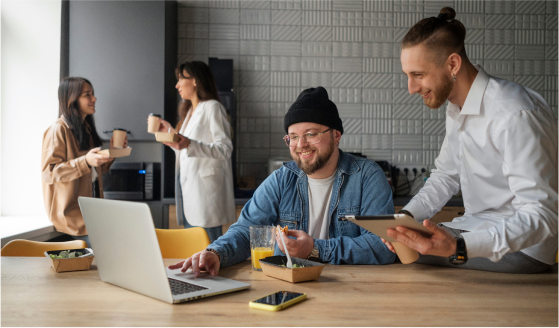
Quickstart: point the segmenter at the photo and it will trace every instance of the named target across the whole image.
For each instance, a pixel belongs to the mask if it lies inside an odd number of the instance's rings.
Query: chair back
[[[33,241],[21,239],[16,239],[7,243],[1,250],[1,256],[12,256],[43,257],[45,251],[63,250],[87,248],[87,243],[82,240],[76,240],[61,242],[47,242]]]
[[[196,253],[205,250],[210,243],[209,237],[206,231],[200,227],[192,227],[194,228],[182,229],[155,229],[163,258],[186,259]]]

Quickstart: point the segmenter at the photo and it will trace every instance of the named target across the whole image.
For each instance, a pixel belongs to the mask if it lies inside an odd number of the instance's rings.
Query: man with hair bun
[[[424,224],[433,234],[429,239],[415,231],[401,227],[387,230],[388,235],[422,254],[416,263],[510,273],[536,273],[545,271],[556,262],[558,209],[557,120],[545,100],[534,91],[516,83],[488,75],[480,65],[473,65],[468,59],[464,45],[466,31],[462,23],[454,19],[457,13],[451,8],[445,7],[437,17],[425,18],[412,27],[402,41],[401,60],[403,72],[407,75],[409,93],[421,96],[428,107],[435,109],[449,101],[446,112],[446,135],[439,155],[435,161],[435,168],[424,186],[402,211]],[[466,213],[452,221],[435,225],[428,219],[437,213],[461,189]]]

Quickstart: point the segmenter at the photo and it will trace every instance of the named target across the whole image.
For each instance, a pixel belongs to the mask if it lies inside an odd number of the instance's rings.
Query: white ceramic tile
[[[362,134],[379,134],[390,135],[392,132],[392,120],[388,119],[366,119],[362,120],[363,124],[363,129]],[[374,146],[374,148],[378,148],[378,146]]]
[[[304,71],[330,72],[332,71],[332,58],[312,57],[301,57],[301,70]]]
[[[299,10],[296,11],[292,10],[272,10],[272,24],[277,25],[301,25],[302,20],[301,11]]]
[[[355,11],[333,11],[333,26],[363,26],[363,13]]]
[[[422,106],[419,104],[393,104],[393,117],[396,119],[411,119],[418,120],[422,118]],[[416,98],[420,98],[417,95]]]
[[[245,9],[241,9],[240,14],[240,24],[271,24],[271,10],[263,10]]]
[[[270,86],[270,72],[266,71],[240,71],[240,86]]]
[[[243,87],[238,88],[240,89],[239,96],[239,101],[246,102],[266,102],[270,100],[270,87],[265,87],[249,86]]]
[[[333,60],[333,71],[336,72],[349,72],[358,73],[362,72],[362,62],[363,62],[362,58],[344,58],[334,57]]]
[[[240,32],[239,25],[212,24],[210,24],[209,37],[211,39],[234,40],[238,40],[240,37]]]
[[[207,39],[209,36],[209,24],[179,24],[178,37],[181,38],[192,38]]]
[[[302,56],[307,56],[328,57],[332,57],[332,42],[301,42],[302,50]]]
[[[301,72],[272,72],[268,75],[271,77],[270,81],[270,85],[274,86],[295,87],[299,87],[301,79]]]
[[[351,104],[347,103],[338,103],[340,104],[336,104],[340,116],[346,118],[352,118],[361,119],[362,115],[362,113],[361,104],[355,103]]]
[[[371,12],[363,12],[363,27],[394,27],[394,14],[391,12],[384,12],[375,11]]]
[[[363,9],[363,1],[359,0],[333,0],[333,10],[336,11],[362,11]]]
[[[393,59],[391,58],[365,58],[363,59],[364,65],[363,63],[364,72],[371,73],[391,73],[392,71]]]
[[[311,25],[318,26],[331,26],[332,22],[332,11],[308,11],[306,10],[302,12],[302,25],[307,26]]]
[[[363,88],[378,88],[382,89],[391,88],[393,83],[393,74],[381,73],[363,73]]]
[[[332,73],[326,72],[301,72],[301,88],[317,87],[315,86],[332,87]]]
[[[377,58],[381,57],[388,58],[393,58],[393,53],[394,43],[384,42],[385,43],[373,42],[363,42],[363,57],[372,57]]]
[[[335,41],[341,41],[360,42],[362,41],[363,29],[362,27],[352,27],[336,26],[332,29],[333,33],[332,40]]]
[[[363,103],[392,103],[393,99],[393,94],[392,89],[363,89]]]
[[[388,134],[375,134],[373,135],[363,135],[362,140],[362,146],[363,150],[392,150],[392,146],[393,142],[392,139],[392,135]]]
[[[285,56],[271,56],[271,71],[301,71],[301,57]]]
[[[272,25],[271,30],[271,40],[288,41],[301,41],[302,37],[301,27],[297,26],[290,26]]]
[[[362,128],[362,122],[364,122],[360,119],[351,118],[347,118],[341,117],[344,130],[344,134],[361,134],[363,133]]]
[[[222,54],[227,55],[236,55],[240,53],[240,44],[238,40],[225,40],[211,39],[209,42],[209,54],[213,56],[214,55]]]
[[[540,61],[523,60],[519,60],[514,62],[514,75],[544,75],[549,70],[546,70],[545,63]]]
[[[271,5],[272,3],[272,9],[278,10],[301,10],[302,8],[302,0],[272,0]]]
[[[362,119],[390,119],[393,117],[392,112],[392,104],[363,104],[363,110]]]
[[[301,41],[271,41],[271,54],[281,56],[301,56]]]
[[[362,99],[361,90],[360,88],[331,88],[331,91],[329,93],[331,100],[335,103],[361,103]]]
[[[459,13],[472,13],[483,14],[484,12],[484,7],[485,1],[481,0],[457,0],[456,3],[456,12]]]
[[[334,57],[363,57],[363,44],[360,42],[332,42],[332,53]]]
[[[317,11],[332,10],[332,0],[303,0],[302,3],[302,9],[305,10],[313,10]]]
[[[260,40],[240,40],[240,55],[270,55],[270,41]]]
[[[502,1],[485,1],[485,11],[486,13],[497,14],[514,14],[515,12],[515,5],[516,1],[509,1],[506,0]]]
[[[484,59],[495,59],[510,60],[514,59],[514,51],[515,45],[493,45],[489,44],[484,46]]]
[[[209,7],[214,8],[231,8],[231,9],[235,8],[239,8],[240,2],[242,1],[238,0],[210,0],[209,3]]]
[[[210,24],[240,24],[240,11],[237,9],[218,9],[210,8],[209,12]]]
[[[514,32],[516,31],[510,30],[485,30],[485,44],[514,44],[515,39]]]
[[[354,135],[346,134],[344,133],[340,139],[339,148],[346,152],[361,152],[362,146],[362,137],[359,133],[359,135]]]
[[[377,0],[373,1],[364,1],[364,11],[377,12],[393,12],[394,8],[394,1],[392,0]]]
[[[306,26],[302,28],[302,41],[332,41],[332,26]]]
[[[240,25],[240,39],[245,40],[269,40],[271,33],[271,27],[268,25]]]
[[[546,38],[545,32],[547,31],[541,30],[515,30],[515,43],[518,44],[545,44],[545,36]]]
[[[367,27],[363,27],[363,42],[394,42],[394,28],[387,27],[385,28]]]
[[[332,84],[333,87],[359,88],[361,88],[363,84],[362,83],[362,73],[333,73]],[[337,72],[342,71],[335,68],[334,66],[334,71]]]
[[[241,70],[270,70],[270,56],[240,56],[240,64],[239,66]]]
[[[545,45],[523,45],[517,44],[515,47],[515,59],[520,60],[545,60]]]
[[[301,91],[299,87],[278,87],[274,86],[270,88],[270,101],[273,102],[294,102],[297,98]]]
[[[240,1],[240,7],[244,9],[250,8],[251,9],[270,9],[271,7],[271,2],[267,0],[242,0],[244,1]]]

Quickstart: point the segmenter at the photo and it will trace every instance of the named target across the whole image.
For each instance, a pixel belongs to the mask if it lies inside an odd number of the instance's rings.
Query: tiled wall
[[[238,119],[237,126],[239,175],[254,176],[261,182],[267,175],[266,165],[270,157],[289,156],[288,148],[284,143],[283,117],[289,107],[303,89],[320,85],[327,89],[332,100],[337,104],[345,129],[340,146],[342,150],[360,152],[375,160],[386,160],[400,167],[432,167],[444,137],[444,107],[437,110],[426,108],[419,96],[408,94],[406,77],[401,71],[399,43],[411,26],[424,17],[436,16],[442,7],[451,6],[458,12],[457,17],[467,28],[466,49],[471,62],[480,64],[492,75],[516,81],[541,93],[557,114],[558,94],[558,1],[496,1],[466,0],[433,1],[305,0],[273,1],[179,1],[178,61],[201,60],[207,62],[208,57],[229,58],[234,60],[234,87],[238,102]]]

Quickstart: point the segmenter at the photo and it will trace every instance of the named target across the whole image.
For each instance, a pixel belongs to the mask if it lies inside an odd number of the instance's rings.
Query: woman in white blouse
[[[222,225],[236,222],[231,157],[233,147],[231,139],[231,129],[229,120],[224,107],[219,101],[217,91],[210,68],[205,63],[198,61],[184,62],[176,70],[177,82],[176,87],[182,99],[183,107],[186,111],[186,117],[180,121],[175,130],[167,121],[161,119],[160,131],[178,131],[180,139],[177,143],[164,143],[175,150],[176,156],[175,194],[178,224],[188,228],[195,226],[205,228],[212,242],[222,235]]]

